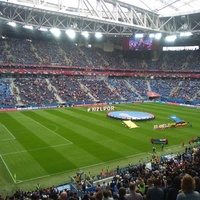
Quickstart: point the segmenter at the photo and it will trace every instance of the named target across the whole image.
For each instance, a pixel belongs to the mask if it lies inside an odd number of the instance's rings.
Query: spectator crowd
[[[106,174],[101,171],[99,179],[102,181],[95,185],[91,177],[87,176],[75,180],[74,185],[81,185],[81,187],[74,187],[77,189],[68,189],[58,190],[58,187],[54,186],[47,188],[43,188],[39,185],[34,191],[26,191],[18,190],[11,196],[4,197],[1,195],[0,199],[34,199],[51,199],[55,200],[59,199],[64,200],[133,200],[184,200],[188,199],[193,200],[200,200],[200,146],[188,146],[183,153],[177,153],[176,159],[174,158],[166,159],[160,158],[154,153],[151,160],[151,167],[148,167],[146,162],[141,162],[137,165],[129,165],[123,169],[118,166],[112,175]],[[95,186],[92,191],[87,189],[92,186]]]
[[[48,75],[43,76],[41,75],[34,76],[30,75],[24,75],[12,78],[0,78],[0,90],[1,96],[0,101],[0,105],[5,107],[10,106],[23,105],[27,106],[56,105],[60,103],[74,103],[81,104],[89,102],[116,102],[128,101],[130,102],[148,100],[148,93],[149,91],[157,93],[160,96],[168,97],[174,99],[180,99],[183,101],[191,101],[195,100],[198,104],[200,100],[200,95],[199,90],[200,84],[200,80],[166,79],[161,78],[151,79],[147,79],[131,77],[130,78],[124,77],[110,77],[102,79],[88,77],[86,78],[82,76]]]
[[[0,39],[0,69],[5,73],[1,75],[0,82],[0,106],[27,105],[39,105],[54,104],[58,102],[79,102],[83,103],[88,102],[131,101],[148,99],[147,92],[150,91],[155,92],[163,96],[189,101],[194,100],[200,101],[200,92],[199,94],[200,83],[199,79],[182,78],[178,72],[195,74],[199,74],[200,58],[199,51],[169,52],[162,52],[158,59],[152,61],[150,52],[124,52],[120,50],[116,50],[112,52],[106,52],[101,49],[96,47],[88,48],[74,44],[65,44],[54,41],[29,40],[13,38],[4,40]],[[66,189],[61,191],[55,186],[44,188],[39,187],[35,190],[31,191],[26,191],[18,190],[13,195],[4,197],[0,194],[0,200],[28,199],[79,200],[111,200],[115,199],[124,200],[200,200],[200,149],[198,148],[187,148],[185,152],[177,155],[177,159],[163,160],[152,158],[151,163],[151,168],[147,168],[146,162],[135,166],[131,166],[121,169],[118,166],[111,180],[106,182],[108,176],[100,176],[103,182],[95,186],[95,190],[91,191],[87,191],[88,183],[93,186],[92,179],[79,180],[78,184],[81,184],[81,189],[71,190]],[[140,77],[131,76],[116,76],[100,77],[91,75],[94,68],[98,71],[115,71],[131,73],[133,70],[142,72]],[[148,76],[155,70],[170,72],[177,70],[178,78],[171,77],[158,77]],[[82,76],[75,73],[73,75],[63,75],[62,72],[66,72],[65,66],[71,67],[71,70],[87,71],[88,76]],[[40,74],[41,70],[53,71],[52,75]],[[18,74],[18,69],[27,71],[26,75]],[[7,74],[7,70],[13,68],[13,74]],[[53,73],[58,70],[60,74]]]
[[[104,69],[110,68],[113,69],[123,69],[128,70],[132,69],[163,70],[185,70],[189,71],[198,70],[200,65],[200,57],[199,50],[193,51],[167,52],[163,51],[160,56],[156,59],[152,59],[150,51],[129,51],[115,50],[110,52],[106,51],[99,47],[93,47],[89,48],[82,45],[75,44],[71,43],[67,43],[55,41],[22,39],[16,38],[9,38],[7,39],[0,39],[0,63],[5,64],[11,64],[18,65],[16,64],[33,65],[52,65],[69,66],[86,67]]]

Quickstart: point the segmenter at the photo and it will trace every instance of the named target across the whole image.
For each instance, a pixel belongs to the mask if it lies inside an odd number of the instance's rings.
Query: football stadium
[[[0,0],[0,188],[0,199],[31,199],[110,200],[117,199],[130,200],[132,192],[140,199],[180,200],[182,195],[193,195],[194,199],[200,199],[200,52],[200,10],[196,9],[200,6],[200,0],[189,1],[155,0],[150,1],[140,0],[75,0],[71,2],[64,0]],[[183,185],[184,180],[190,182],[190,187],[187,191]]]

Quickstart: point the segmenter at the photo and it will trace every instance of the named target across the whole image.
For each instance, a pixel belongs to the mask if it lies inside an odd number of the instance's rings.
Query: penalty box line
[[[29,152],[27,151],[18,151],[20,152],[16,152],[4,154],[0,155],[1,158],[12,179],[14,181],[15,185],[18,181],[15,180],[14,177],[10,171],[2,156],[11,154],[18,153]],[[121,158],[119,159],[115,159],[109,162],[104,162],[98,163],[91,165],[86,166],[81,168],[77,168],[77,170],[80,169],[90,169],[90,168],[95,166],[99,166],[103,164],[110,163],[123,160],[125,158]],[[59,173],[56,173],[54,174],[41,176],[30,179],[24,180],[23,181],[21,180],[19,181],[20,183],[29,181],[33,180],[37,180],[37,179],[49,177],[53,175],[63,174],[68,173],[72,171],[73,171],[75,170],[70,170],[68,171],[63,172]],[[136,157],[146,155],[146,153],[151,154],[150,152],[144,152],[142,153],[134,154],[130,156],[124,157],[127,159]],[[56,146],[51,146],[54,147],[65,146],[63,145],[54,145]],[[170,146],[174,148],[178,146],[176,145],[172,145],[174,146]],[[39,150],[43,148],[36,148],[38,149],[34,149],[33,151],[35,150]],[[45,149],[44,147],[43,149]],[[167,153],[166,151],[165,153]]]
[[[0,139],[0,143],[2,141],[12,140],[15,140],[16,139],[12,133],[8,130],[6,126],[0,123],[0,126],[4,127],[4,128],[11,136],[11,138],[7,139]]]
[[[1,159],[8,172],[12,179],[15,184],[17,183],[17,181],[14,177],[14,174],[12,174],[8,166],[3,158],[3,156],[11,155],[21,153],[26,153],[32,151],[43,150],[49,148],[55,148],[63,146],[72,145],[70,144],[63,144],[59,145],[56,145],[48,147],[40,148],[33,149],[31,150],[27,150],[14,152],[2,154],[0,156]],[[29,180],[33,180],[35,179],[31,179]],[[22,182],[24,181],[20,181],[18,182]],[[45,175],[44,177],[46,177]],[[40,176],[39,178],[41,178]]]
[[[11,172],[9,168],[3,158],[1,154],[0,157],[3,163],[6,168],[14,183],[16,183],[16,179],[15,181],[14,177]]]
[[[25,153],[35,151],[48,149],[51,148],[59,148],[59,147],[71,145],[72,144],[67,143],[69,144],[62,144],[56,145],[45,147],[38,148],[27,150],[25,150],[13,152],[1,154],[1,156],[14,155],[12,154]]]

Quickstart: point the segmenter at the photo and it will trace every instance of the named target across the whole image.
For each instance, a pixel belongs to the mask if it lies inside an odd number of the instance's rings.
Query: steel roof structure
[[[26,24],[31,25],[35,28],[45,27],[50,28],[55,27],[64,30],[71,28],[78,32],[85,31],[92,33],[98,31],[106,35],[118,36],[129,36],[136,32],[148,32],[146,33],[159,32],[168,34],[179,33],[185,31],[189,31],[195,34],[200,33],[200,0],[122,0],[67,0],[0,0],[0,19],[2,23],[15,22],[22,25]]]
[[[168,17],[182,15],[186,15],[190,14],[199,13],[200,11],[200,1],[198,0],[148,0],[150,1],[144,0],[120,0],[124,2],[133,4],[139,7],[153,12],[159,14],[160,17]]]

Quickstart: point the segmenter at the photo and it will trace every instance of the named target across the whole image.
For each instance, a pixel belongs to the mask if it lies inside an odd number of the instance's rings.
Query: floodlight
[[[27,29],[28,29],[32,30],[33,28],[33,26],[29,25],[24,25],[23,27]]]
[[[175,35],[170,35],[168,36],[164,39],[168,42],[174,42],[176,40],[177,36]]]
[[[52,28],[51,27],[50,32],[56,36],[56,37],[60,36],[60,30],[57,28]]]
[[[153,34],[152,32],[150,35],[149,33],[149,38],[154,38],[155,36],[154,32]]]
[[[155,35],[155,39],[159,40],[162,36],[162,34],[160,33],[156,33]]]
[[[38,30],[46,32],[47,30],[48,32],[48,29],[44,27],[40,27]]]
[[[95,35],[96,38],[101,38],[103,36],[102,33],[98,32],[96,32]]]
[[[89,36],[89,33],[86,31],[84,31],[80,34],[82,35],[86,38],[90,37]]]
[[[16,25],[16,23],[15,22],[11,22],[11,21],[7,23],[9,25],[15,27]]]
[[[180,37],[185,37],[193,35],[191,32],[181,32],[180,35]]]
[[[68,29],[67,31],[66,29],[66,34],[67,34],[69,38],[74,39],[76,36],[76,32],[74,30],[70,29]]]
[[[135,38],[141,38],[145,35],[142,33],[137,33],[136,35],[135,33]]]

